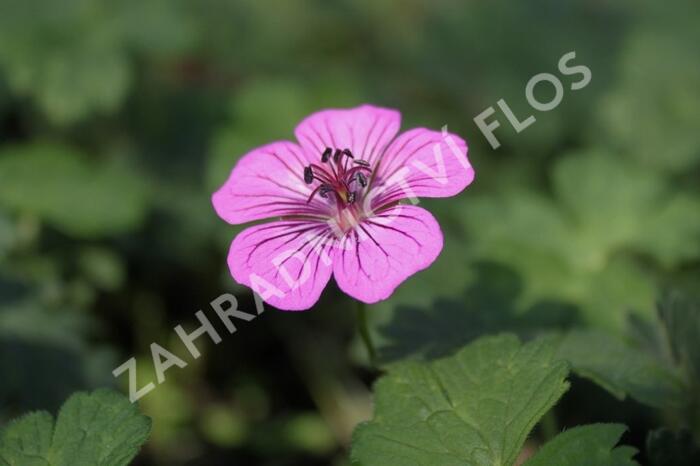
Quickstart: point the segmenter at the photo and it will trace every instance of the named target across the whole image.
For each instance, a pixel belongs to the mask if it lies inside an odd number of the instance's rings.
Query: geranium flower
[[[332,275],[345,293],[365,303],[372,303],[388,298],[397,286],[413,274],[429,266],[438,256],[443,246],[443,235],[435,218],[427,210],[401,201],[421,197],[446,197],[456,195],[473,181],[474,171],[467,158],[467,147],[464,140],[449,133],[420,128],[410,130],[396,137],[400,126],[400,113],[394,110],[365,105],[351,109],[330,109],[311,114],[296,127],[295,134],[299,144],[286,141],[274,142],[251,151],[241,158],[222,187],[213,194],[212,201],[218,215],[232,225],[272,218],[276,220],[249,227],[234,238],[228,257],[229,270],[236,281],[250,287],[271,305],[284,310],[304,310],[314,305]]]

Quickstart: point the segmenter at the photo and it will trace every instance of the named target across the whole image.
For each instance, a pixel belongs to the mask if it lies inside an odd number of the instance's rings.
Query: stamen
[[[328,147],[324,150],[324,151],[321,158],[321,161],[324,163],[328,162],[329,159],[333,151],[332,148]]]
[[[328,199],[331,194],[335,197],[338,209],[343,209],[355,203],[362,194],[361,188],[367,187],[369,183],[368,178],[372,172],[369,161],[354,158],[352,151],[348,148],[342,149],[326,147],[321,156],[322,165],[312,163],[304,168],[303,178],[306,184],[312,184],[316,181],[320,182],[308,197],[307,202],[311,202],[317,194],[322,198]],[[353,164],[348,167],[350,161]],[[325,165],[326,161],[331,163]],[[353,186],[353,182],[358,183]]]
[[[314,181],[314,176],[313,171],[311,166],[306,166],[304,169],[304,180],[306,184],[310,184]]]
[[[327,186],[321,186],[320,191],[320,193],[319,193],[322,198],[326,198],[328,197],[328,193],[333,191],[332,188],[331,188]]]

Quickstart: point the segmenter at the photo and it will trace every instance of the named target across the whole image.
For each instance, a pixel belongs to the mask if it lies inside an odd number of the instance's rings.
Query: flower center
[[[362,193],[367,184],[372,171],[368,162],[364,160],[355,159],[350,149],[335,149],[327,147],[321,155],[321,164],[311,164],[304,168],[304,180],[308,185],[318,183],[306,201],[309,202],[317,195],[323,198],[334,198],[339,212],[353,205],[360,200]]]

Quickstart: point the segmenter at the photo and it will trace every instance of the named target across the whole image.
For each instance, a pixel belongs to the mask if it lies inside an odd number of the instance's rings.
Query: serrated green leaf
[[[622,425],[616,424],[594,424],[576,427],[559,434],[541,448],[534,457],[525,462],[524,466],[634,466],[638,464],[631,458],[637,453],[636,449],[625,446],[615,447],[626,428]]]
[[[140,414],[137,407],[125,397],[115,392],[107,390],[98,390],[91,393],[77,393],[68,400],[61,409],[54,425],[52,416],[45,412],[33,413],[14,421],[0,433],[0,466],[125,466],[132,460],[149,435],[151,424],[150,419]]]
[[[53,432],[53,417],[47,412],[35,412],[24,416],[12,422],[0,432],[0,466],[51,466],[47,459],[50,451]]]
[[[86,237],[123,232],[136,226],[144,216],[145,202],[145,191],[140,181],[124,169],[116,166],[91,163],[81,154],[61,145],[34,144],[33,145],[6,147],[0,153],[0,204],[15,210],[36,215],[72,236]]]
[[[539,340],[523,345],[512,334],[479,339],[453,356],[428,363],[408,362],[398,364],[376,384],[374,420],[358,426],[353,438],[352,461],[363,466],[434,466],[494,466],[514,464],[527,435],[545,412],[550,409],[568,388],[565,378],[568,371],[566,363],[555,359],[555,346],[551,341]]]
[[[569,332],[563,336],[558,352],[560,357],[569,361],[573,370],[579,375],[590,379],[621,399],[628,395],[643,403],[656,407],[677,407],[682,401],[684,393],[684,386],[679,374],[668,368],[652,354],[617,337],[596,330],[578,330]]]

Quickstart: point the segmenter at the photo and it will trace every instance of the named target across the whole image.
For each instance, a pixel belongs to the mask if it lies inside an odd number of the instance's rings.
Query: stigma
[[[307,203],[317,196],[335,201],[339,210],[347,207],[357,202],[361,197],[368,184],[368,179],[372,172],[369,163],[364,160],[356,159],[349,148],[342,149],[326,147],[320,158],[320,164],[313,163],[304,167],[303,178],[307,185],[318,183],[307,199]]]

